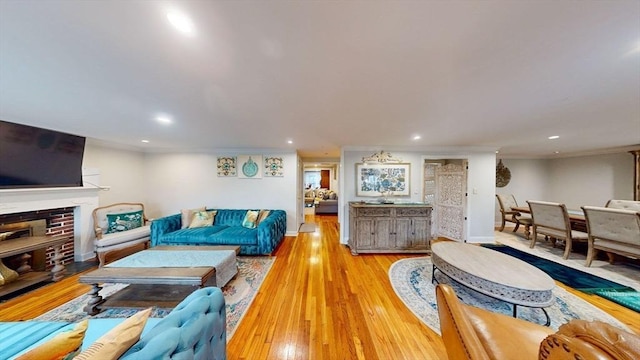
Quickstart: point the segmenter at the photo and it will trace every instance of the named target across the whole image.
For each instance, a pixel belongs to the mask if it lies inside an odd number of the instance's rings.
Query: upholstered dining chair
[[[636,211],[640,211],[640,201],[627,200],[611,199],[606,203],[605,207],[608,208],[622,209],[627,210]]]
[[[586,262],[586,266],[589,267],[598,250],[606,251],[610,262],[613,263],[614,259],[613,253],[636,258],[640,257],[640,211],[604,207],[583,206],[588,232],[588,249]]]
[[[555,244],[555,240],[563,240],[565,244],[563,259],[567,259],[571,253],[573,241],[588,241],[588,234],[584,232],[571,229],[569,216],[565,205],[560,203],[537,201],[530,201],[528,203],[531,211],[532,221],[533,235],[530,242],[530,248],[534,248],[538,235],[544,235],[552,238]]]
[[[516,224],[512,232],[516,232],[521,224],[525,227],[525,235],[528,240],[529,238],[529,229],[532,223],[530,216],[513,210],[512,208],[518,206],[515,198],[513,194],[503,195],[505,194],[496,194],[497,199],[500,207],[501,219],[501,226],[499,230],[501,232],[504,230],[506,222],[511,222]]]

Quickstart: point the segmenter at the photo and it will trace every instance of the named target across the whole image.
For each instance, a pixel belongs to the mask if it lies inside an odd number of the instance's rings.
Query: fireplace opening
[[[37,220],[24,221],[13,223],[0,225],[0,241],[35,236],[45,236],[47,227],[47,219],[35,219]],[[28,253],[26,258],[24,254],[11,256],[3,259],[3,262],[10,268],[15,270],[21,274],[32,270],[39,271],[44,271],[46,268],[46,249],[38,249]]]

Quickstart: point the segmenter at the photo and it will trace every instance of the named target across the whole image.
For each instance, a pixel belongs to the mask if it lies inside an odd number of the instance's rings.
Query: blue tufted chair
[[[207,287],[195,291],[186,298],[167,316],[146,334],[123,355],[121,359],[131,360],[166,359],[204,359],[221,360],[226,359],[226,321],[225,302],[221,289],[214,287]]]

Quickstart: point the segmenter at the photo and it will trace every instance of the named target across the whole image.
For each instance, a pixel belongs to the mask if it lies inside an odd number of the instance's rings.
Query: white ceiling
[[[249,148],[264,149],[297,149],[303,157],[338,157],[340,148],[377,147],[386,149],[401,147],[433,148],[456,146],[497,148],[504,157],[540,157],[597,151],[640,144],[640,1],[504,1],[55,1],[26,1],[0,0],[0,119],[59,130],[149,151],[170,151]],[[187,37],[170,26],[165,15],[169,8],[188,14],[195,26],[195,35]],[[161,112],[173,118],[172,125],[159,125],[153,118]],[[549,135],[560,135],[560,140],[547,140]],[[416,133],[423,137],[418,142],[411,139]]]

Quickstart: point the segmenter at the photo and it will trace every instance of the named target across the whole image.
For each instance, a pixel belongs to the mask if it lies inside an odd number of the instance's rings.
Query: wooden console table
[[[65,268],[61,261],[63,256],[60,251],[61,245],[68,241],[67,237],[44,236],[33,236],[31,237],[24,237],[0,241],[0,266],[4,266],[2,259],[10,256],[23,254],[31,251],[49,247],[53,247],[55,252],[53,258],[54,262],[54,266],[51,271],[52,281],[58,281],[63,277]],[[26,266],[25,273],[18,276],[16,280],[0,286],[0,297],[11,293],[32,285],[49,279],[49,273],[45,272],[30,271],[30,267]]]
[[[431,234],[431,206],[419,203],[377,204],[357,202],[349,202],[349,237],[348,244],[352,254],[365,253],[428,253]]]

